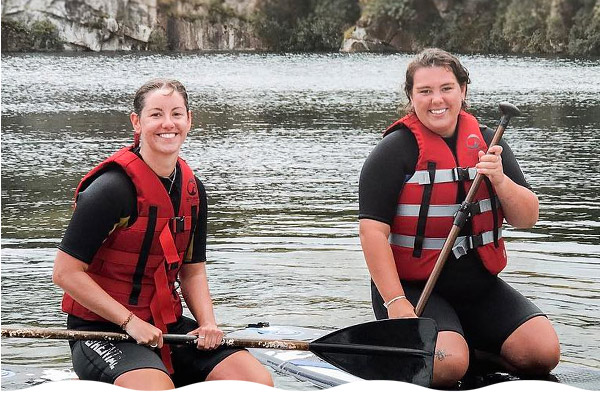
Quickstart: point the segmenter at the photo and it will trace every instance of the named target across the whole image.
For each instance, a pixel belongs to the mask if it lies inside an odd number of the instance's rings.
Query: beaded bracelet
[[[124,331],[126,331],[126,327],[129,322],[130,322],[134,315],[134,313],[132,312],[130,312],[127,318],[120,326],[120,328]]]

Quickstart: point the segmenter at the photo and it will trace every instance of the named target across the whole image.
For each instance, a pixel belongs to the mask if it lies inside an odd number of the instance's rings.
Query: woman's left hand
[[[223,331],[219,329],[216,325],[212,324],[205,324],[187,334],[198,336],[197,344],[197,348],[201,350],[211,350],[215,349],[220,346],[224,335]]]
[[[500,185],[504,179],[505,176],[503,170],[501,154],[502,152],[502,147],[498,145],[490,147],[487,154],[482,151],[479,151],[479,163],[476,164],[477,172],[488,177],[494,187],[495,186]]]

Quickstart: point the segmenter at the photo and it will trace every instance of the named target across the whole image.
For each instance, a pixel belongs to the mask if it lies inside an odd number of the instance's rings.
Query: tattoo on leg
[[[442,349],[435,351],[435,356],[439,361],[443,361],[445,358],[449,356],[450,355],[446,354],[444,350]]]

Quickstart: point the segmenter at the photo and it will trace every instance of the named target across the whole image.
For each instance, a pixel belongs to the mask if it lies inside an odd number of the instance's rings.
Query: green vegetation
[[[395,32],[404,39],[403,43],[410,42],[413,49],[431,46],[439,46],[451,51],[490,53],[563,54],[574,56],[589,56],[600,55],[600,0],[459,0],[448,3],[452,6],[442,12],[438,11],[433,0],[365,0],[362,18],[371,20],[374,32],[378,25],[390,25],[390,19],[396,26]],[[386,37],[376,37],[385,41]]]
[[[263,0],[260,4],[251,21],[255,32],[269,49],[277,51],[338,51],[345,31],[354,24],[360,15],[360,8],[357,0]]]
[[[166,51],[168,48],[168,39],[165,30],[160,27],[156,27],[150,34],[148,41],[148,51]]]
[[[22,22],[16,20],[2,19],[1,24],[1,41],[2,51],[54,51],[63,49],[62,41],[60,40],[56,26],[51,22],[47,20],[35,21],[29,26]]]

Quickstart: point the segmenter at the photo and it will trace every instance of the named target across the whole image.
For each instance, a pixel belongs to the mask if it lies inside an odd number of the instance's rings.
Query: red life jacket
[[[405,280],[424,280],[428,278],[439,255],[442,247],[452,227],[455,213],[460,205],[457,201],[458,185],[462,184],[466,194],[476,174],[475,166],[478,162],[478,151],[487,151],[487,146],[481,134],[478,121],[471,115],[461,110],[458,119],[458,129],[456,147],[456,158],[442,137],[432,132],[422,124],[415,114],[410,114],[392,124],[386,131],[383,136],[402,127],[408,128],[415,137],[418,144],[419,154],[414,175],[408,177],[398,198],[398,209],[391,228],[390,241],[399,277]],[[506,265],[507,261],[501,227],[503,216],[501,207],[489,180],[484,179],[475,196],[470,218],[467,222],[471,224],[472,236],[463,236],[458,238],[453,249],[455,256],[459,257],[471,249],[475,248],[486,268],[493,274],[499,273]]]
[[[111,296],[141,319],[148,321],[152,320],[154,325],[166,332],[166,325],[175,322],[182,314],[182,306],[180,297],[175,287],[176,279],[190,241],[198,213],[199,201],[198,190],[193,172],[180,157],[178,161],[182,175],[181,197],[178,214],[175,215],[169,195],[157,176],[144,161],[131,151],[132,147],[125,147],[104,161],[88,173],[78,185],[75,196],[88,185],[95,176],[110,165],[118,164],[131,179],[136,189],[138,213],[136,221],[130,226],[114,230],[100,247],[89,266],[87,272],[90,277]],[[83,319],[93,321],[105,321],[105,319],[89,310],[77,302],[67,293],[63,296],[62,310]],[[162,353],[167,368],[172,371],[168,346],[164,346]]]

